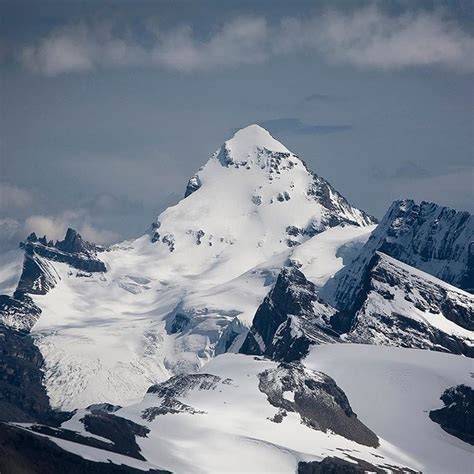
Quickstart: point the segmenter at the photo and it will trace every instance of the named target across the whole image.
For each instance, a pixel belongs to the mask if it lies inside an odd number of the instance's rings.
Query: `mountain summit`
[[[297,245],[328,228],[343,224],[366,226],[376,223],[375,219],[352,205],[325,180],[309,170],[302,160],[271,136],[269,132],[257,125],[251,125],[238,131],[215,152],[204,166],[190,179],[186,189],[185,199],[161,214],[153,228],[152,240],[166,244],[171,252],[176,252],[203,244],[202,248],[208,248],[206,259],[232,245],[239,249],[240,259],[243,252],[255,254],[250,258],[254,264],[288,248]]]
[[[48,392],[53,405],[71,409],[99,402],[122,404],[138,400],[150,385],[164,380],[174,374],[195,372],[212,357],[242,343],[257,309],[292,252],[314,236],[330,228],[347,240],[352,236],[370,233],[374,219],[352,205],[325,180],[309,170],[303,161],[258,125],[251,125],[237,132],[216,151],[188,183],[185,198],[163,212],[152,226],[151,232],[103,251],[89,244],[90,254],[69,252],[76,249],[79,237],[70,230],[65,241],[54,246],[42,240],[28,242],[26,262],[34,262],[35,273],[25,271],[19,287],[35,279],[27,288],[43,283],[41,292],[29,290],[23,300],[10,302],[2,318],[8,324],[27,324],[45,360],[44,368]],[[25,315],[19,323],[9,308],[20,304]],[[341,265],[335,256],[334,266]]]

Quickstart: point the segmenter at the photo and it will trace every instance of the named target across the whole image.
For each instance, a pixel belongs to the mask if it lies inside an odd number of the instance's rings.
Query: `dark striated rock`
[[[55,244],[54,246],[47,244],[46,246],[43,242],[28,240],[19,245],[25,250],[26,254],[32,256],[36,254],[49,260],[65,263],[79,270],[90,272],[107,272],[105,264],[97,257],[96,253],[99,248],[93,244],[83,241],[80,235],[69,229],[68,234],[64,240]]]
[[[359,225],[359,221],[366,225],[376,224],[378,222],[376,218],[366,213],[351,206],[347,200],[327,181],[313,172],[310,172],[313,178],[313,180],[307,190],[307,195],[319,203],[329,211],[326,216],[323,216],[323,222],[328,227],[334,227],[341,224],[346,224]]]
[[[346,340],[351,342],[377,344],[442,351],[474,357],[474,350],[471,337],[460,335],[455,332],[449,333],[437,327],[440,315],[465,329],[471,330],[474,326],[474,298],[470,295],[430,276],[417,271],[381,253],[376,253],[367,267],[361,289],[358,294],[354,312],[339,313],[332,321],[336,328],[346,332]]]
[[[393,203],[367,242],[358,258],[350,265],[342,270],[335,280],[327,283],[331,304],[343,311],[353,311],[358,300],[357,295],[368,266],[376,251],[379,251],[409,265],[432,275],[450,284],[466,290],[474,288],[474,261],[473,252],[474,230],[474,217],[467,212],[461,212],[429,202],[422,202],[418,204],[411,200],[401,200]]]
[[[27,333],[18,331],[0,324],[0,421],[30,422],[43,419],[51,409],[46,391],[43,385],[43,374],[41,370],[43,359],[39,350],[33,343],[32,339]]]
[[[197,174],[190,178],[187,184],[184,196],[185,199],[200,188],[202,184],[198,174]]]
[[[297,474],[362,474],[369,473],[384,474],[388,472],[395,474],[405,474],[417,472],[407,468],[399,468],[401,467],[385,464],[375,465],[366,461],[354,457],[348,454],[347,458],[351,461],[335,457],[327,457],[320,461],[302,462],[298,462],[298,467]]]
[[[330,431],[363,445],[376,447],[380,444],[377,436],[359,420],[353,411],[345,394],[335,381],[325,374],[310,370],[298,363],[282,363],[275,369],[269,369],[259,375],[259,390],[266,394],[269,402],[279,410],[279,415],[283,416],[288,412],[295,412],[299,414],[303,423],[311,428],[325,432]]]
[[[35,305],[31,298],[26,294],[16,291],[13,296],[0,295],[0,324],[4,324],[14,329],[22,331],[29,331],[40,317],[41,309]]]
[[[81,474],[170,474],[169,471],[154,469],[145,470],[134,468],[124,464],[116,464],[109,462],[94,462],[62,449],[52,441],[29,430],[3,423],[0,423],[0,473],[5,474],[45,474],[58,473]]]
[[[160,398],[175,398],[179,396],[186,396],[187,393],[192,390],[214,390],[221,381],[221,378],[215,375],[202,373],[196,374],[182,374],[174,376],[164,382],[157,384],[151,386],[147,391],[148,394],[153,394]]]
[[[68,227],[65,237],[63,241],[58,241],[55,246],[55,247],[64,252],[69,253],[86,253],[97,251],[99,247],[93,244],[82,239],[81,235],[74,230]]]
[[[220,383],[225,384],[230,383],[230,379],[221,380],[217,375],[205,374],[183,374],[172,377],[168,380],[162,383],[151,386],[148,390],[146,394],[153,394],[159,401],[159,405],[145,409],[142,413],[142,418],[148,421],[152,421],[158,416],[169,414],[185,413],[192,414],[204,414],[204,412],[196,409],[178,400],[178,397],[183,397],[193,390],[215,390]]]
[[[445,391],[440,398],[444,402],[445,406],[439,409],[430,411],[429,416],[432,421],[440,424],[443,430],[467,443],[474,445],[474,390],[470,387],[466,385],[460,385],[450,388]]]
[[[317,297],[315,288],[296,267],[292,266],[283,269],[279,276],[275,285],[257,310],[250,330],[240,350],[241,353],[253,355],[264,355],[275,360],[291,361],[299,359],[306,354],[311,344],[320,343],[337,342],[338,334],[333,330],[330,324],[330,319],[335,313],[334,309],[324,303]]]
[[[136,442],[136,436],[142,437],[146,437],[150,430],[146,427],[129,420],[120,417],[110,413],[96,411],[85,415],[82,421],[86,430],[91,433],[104,438],[109,439],[113,442],[113,448],[115,452],[138,459],[146,460],[140,452],[140,448]]]

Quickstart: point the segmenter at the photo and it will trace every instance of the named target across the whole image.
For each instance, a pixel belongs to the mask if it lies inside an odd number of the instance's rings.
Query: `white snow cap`
[[[257,150],[262,150],[266,149],[273,152],[286,153],[291,153],[284,145],[271,136],[269,132],[262,127],[256,124],[252,124],[237,131],[231,139],[226,141],[223,146],[232,157],[233,161],[237,162],[246,160],[255,156]]]

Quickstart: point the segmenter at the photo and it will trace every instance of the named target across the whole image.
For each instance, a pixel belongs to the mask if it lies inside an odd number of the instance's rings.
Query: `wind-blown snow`
[[[16,249],[0,254],[0,295],[5,294],[11,294],[15,289],[22,271],[24,253],[20,249]]]

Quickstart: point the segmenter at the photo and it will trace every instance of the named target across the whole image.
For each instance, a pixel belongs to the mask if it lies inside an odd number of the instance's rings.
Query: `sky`
[[[74,227],[88,239],[105,244],[137,236],[145,232],[161,210],[183,198],[187,180],[236,129],[254,123],[260,123],[342,193],[353,204],[380,218],[394,199],[409,198],[432,201],[461,210],[473,211],[473,74],[474,70],[473,9],[471,1],[306,1],[254,0],[150,1],[136,0],[100,1],[2,0],[0,4],[0,252],[13,248],[31,232],[60,240],[68,226]]]

